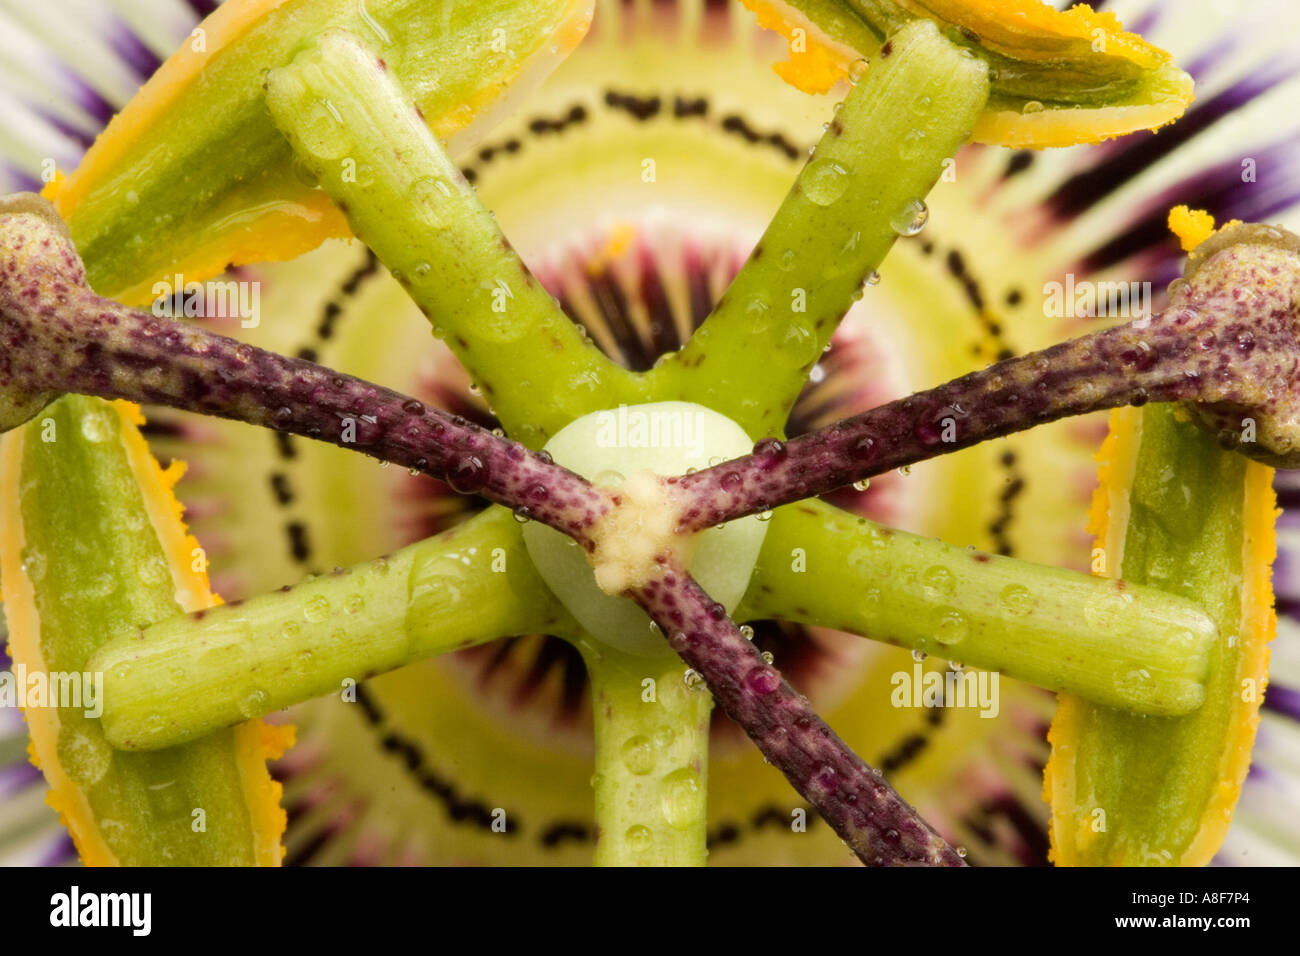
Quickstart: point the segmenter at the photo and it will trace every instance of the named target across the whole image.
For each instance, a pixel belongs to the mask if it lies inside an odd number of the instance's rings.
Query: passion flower
[[[277,575],[283,580],[287,580],[291,567],[304,567],[324,562],[324,567],[328,567],[331,562],[331,556],[346,552],[339,545],[337,536],[329,534],[330,522],[324,515],[340,512],[337,507],[327,509],[323,512],[317,510],[314,517],[307,501],[320,492],[306,479],[302,469],[305,462],[319,460],[319,456],[328,452],[318,451],[310,444],[287,444],[268,440],[264,447],[265,451],[258,452],[257,458],[268,458],[267,479],[270,471],[281,472],[297,476],[291,485],[285,480],[277,484],[269,481],[262,482],[263,494],[272,495],[271,502],[278,501],[285,490],[291,492],[288,507],[294,509],[282,512],[284,519],[271,522],[262,522],[268,535],[273,532],[278,536],[272,540],[278,547],[246,550],[251,559],[259,550],[262,556],[268,556],[280,550],[279,541],[294,541],[292,548],[284,549],[286,566],[274,573],[271,580]],[[597,94],[583,106],[590,120],[585,123],[581,120],[564,125],[572,114],[573,101],[564,99],[575,87],[560,84],[553,95],[557,102],[539,108],[543,112],[534,114],[523,121],[517,129],[524,130],[519,140],[524,144],[523,155],[525,163],[534,162],[532,150],[545,154],[547,144],[553,144],[560,150],[569,149],[574,134],[590,128],[592,124],[608,126],[613,129],[622,129],[618,123],[629,122],[630,108],[620,105],[631,103],[638,112],[645,112],[650,96],[637,96],[630,100],[622,95],[612,98],[610,103],[606,105],[603,87],[597,87]],[[466,790],[467,783],[463,780],[456,781],[456,786],[448,788],[446,772],[431,768],[429,754],[437,751],[426,744],[419,748],[418,758],[409,763],[413,768],[410,777],[411,781],[425,780],[424,791],[432,811],[429,816],[437,818],[445,811],[453,831],[459,830],[462,834],[472,833],[475,825],[474,821],[479,820],[482,802],[475,799],[473,789]],[[401,730],[394,721],[401,719],[393,716],[401,713],[403,697],[396,691],[403,679],[409,683],[427,680],[439,680],[434,671],[425,669],[421,678],[413,673],[403,678],[394,675],[395,679],[386,683],[378,682],[375,686],[385,686],[393,689],[383,703],[371,698],[366,708],[368,717],[359,736],[350,730],[345,720],[341,726],[338,720],[333,720],[334,732],[327,736],[335,746],[343,747],[346,739],[361,741],[360,746],[354,748],[353,753],[366,751],[365,741],[367,732],[365,726],[383,727],[386,723],[390,732],[388,739],[396,743],[408,744],[412,739],[410,731],[398,732],[395,737],[391,732]],[[748,816],[743,814],[739,817],[723,818],[714,829],[714,844],[719,847],[734,847],[738,842],[748,847],[756,847],[765,843],[805,840],[805,845],[812,846],[817,839],[813,834],[794,836],[771,832],[780,829],[757,824],[751,829]],[[538,846],[553,847],[564,847],[569,837],[564,837],[564,833],[578,833],[580,838],[582,824],[572,822],[576,817],[570,816],[567,821],[562,817],[551,816],[545,825],[539,825],[535,818],[529,820],[526,814],[516,814],[512,805],[510,818],[528,820],[529,826],[524,831],[512,830],[508,832],[528,834],[530,840],[536,840]],[[537,271],[551,290],[561,295],[566,305],[575,310],[589,310],[593,301],[586,292],[576,295],[565,295],[565,287],[559,283],[566,280],[570,292],[580,289],[571,270],[556,271],[543,269]],[[499,179],[498,171],[503,171],[507,177],[515,162],[512,158],[519,152],[510,152],[501,147],[491,154],[495,158],[483,159],[477,156],[470,162],[465,162],[468,169],[476,175],[477,180],[487,180],[486,186]],[[859,497],[875,500],[875,509],[885,508],[886,499],[881,493],[898,496],[905,484],[920,485],[924,482],[924,470],[917,468],[917,474],[910,479],[895,481],[877,479],[871,490],[864,495],[860,492],[856,494],[842,493],[839,499],[847,502]],[[602,276],[598,268],[590,273],[580,272],[576,278],[585,284],[590,274],[590,287],[598,291],[603,298],[596,298],[597,302],[617,302],[616,296],[630,289],[635,292],[635,287],[628,286],[615,272]],[[343,303],[351,314],[355,314],[355,304],[349,301],[353,293],[346,290],[358,288],[353,281],[353,276],[361,276],[360,282],[367,283],[363,288],[375,289],[371,279],[364,278],[374,273],[374,267],[362,262],[347,263],[341,279],[342,291],[336,290],[338,296],[334,301]],[[765,598],[770,608],[787,602],[792,611],[796,605],[812,604],[802,609],[807,617],[820,612],[822,597],[804,588],[802,595],[795,596],[791,593],[770,595]],[[996,526],[989,546],[1000,549],[1029,547],[1032,552],[1034,544],[1024,545],[1025,537],[1022,532],[1016,539],[1017,521],[1013,520]],[[785,553],[776,552],[760,563],[760,568],[766,568],[764,580],[774,583],[784,575],[789,576],[792,564],[798,563],[791,560],[791,549],[787,548]],[[299,347],[338,351],[341,345],[337,339],[330,340],[312,333],[301,336],[296,342],[290,337],[289,344],[279,346],[290,350]],[[717,135],[719,143],[724,146],[729,141],[742,142],[741,131],[753,133],[755,127],[752,115],[747,123],[741,124],[729,122],[724,130]],[[670,122],[654,122],[649,124],[657,130],[663,128],[675,130],[679,127],[684,131],[689,131],[699,114],[695,113],[693,104],[690,110],[684,110],[680,117]],[[1035,459],[1033,453],[1021,445],[1018,465],[995,465],[988,471],[1000,483],[1005,469],[1019,469],[1022,475],[1027,473],[1023,470]],[[631,364],[637,364],[641,361],[635,339],[614,336],[601,340],[598,334],[598,340],[608,347],[610,343],[618,343],[617,347],[626,350],[623,355],[630,356]],[[425,593],[432,595],[448,595],[448,573],[439,573],[429,580],[429,588]],[[462,408],[471,412],[477,404],[477,413],[487,425],[494,424],[483,407],[480,399],[470,396],[458,400]],[[827,369],[844,368],[846,362],[851,356],[841,345],[824,363],[823,371]],[[759,145],[753,147],[753,154],[758,155],[770,148],[774,159],[780,155],[785,162],[779,143],[769,145],[765,133],[759,140]],[[385,483],[391,483],[397,488],[408,480],[405,475],[392,472],[385,474],[375,469],[375,480],[383,478]],[[953,274],[959,287],[964,280],[968,288],[975,280],[969,273],[969,263],[974,258],[967,249],[967,271],[958,270]],[[326,764],[319,762],[317,757],[309,757],[305,751],[300,759],[299,768],[310,767],[313,774],[318,773]],[[902,751],[888,745],[881,754],[890,759],[882,761],[889,768],[897,767],[899,759],[896,755]],[[607,262],[618,255],[617,251],[605,252],[598,250],[590,255],[588,261],[592,263]],[[420,521],[434,521],[445,520],[445,516],[455,512],[441,510],[431,511],[421,517]],[[174,443],[176,437],[186,433],[173,431],[170,423],[167,427],[170,435],[159,433],[158,438],[162,444]],[[774,530],[786,524],[785,510],[778,510],[773,517],[771,526]],[[982,838],[976,833],[968,831],[963,837],[964,842],[974,847],[981,845]],[[336,855],[348,841],[341,836],[328,847],[328,855]],[[348,326],[340,325],[340,317],[336,315],[328,324],[322,323],[322,328],[337,330]],[[887,708],[882,715],[888,724],[899,726],[897,719],[901,715],[896,712],[891,715]],[[713,776],[715,791],[730,792],[730,788],[726,786],[725,778],[719,784],[716,772]],[[958,733],[952,729],[931,738],[934,746],[941,744],[947,734]],[[545,119],[545,124],[538,122],[540,132],[530,135],[527,129],[529,123]],[[424,397],[426,401],[432,401],[431,395],[450,395],[441,385],[435,393],[432,389]],[[681,781],[682,785],[672,792],[684,794],[693,789],[684,781],[674,778],[675,783]],[[633,843],[644,847],[646,841],[639,839],[641,831],[636,829],[636,838],[628,835],[629,845]],[[519,135],[516,129],[502,132],[500,144],[508,143],[510,135]],[[496,671],[498,678],[503,675],[510,677],[512,665],[507,658],[504,670]],[[364,550],[359,553],[354,552],[354,557],[333,562],[347,564],[366,555]],[[990,450],[988,454],[990,462],[996,462],[1004,455],[1001,450],[994,452]],[[298,524],[298,533],[285,536],[284,532],[295,520]],[[931,588],[935,594],[941,594],[945,591],[939,578],[935,576],[936,587]],[[638,327],[636,322],[645,320],[636,317],[629,326],[634,332],[639,328],[643,330],[649,327],[643,324]],[[292,459],[284,458],[279,451],[284,449],[291,449],[296,457]],[[338,463],[335,467],[353,469],[353,465],[345,464],[346,459],[332,459]],[[437,567],[449,573],[453,564],[443,560]],[[942,267],[946,256],[940,245],[940,255],[933,260]],[[932,748],[930,761],[942,760],[942,753]],[[829,384],[839,381],[842,385],[845,376],[832,373]],[[376,761],[370,764],[382,770],[385,760],[393,760],[381,757]],[[340,601],[332,606],[341,610],[346,603],[346,595],[341,595]],[[469,544],[467,550],[452,549],[452,553],[466,556],[473,545]],[[226,426],[213,425],[216,434],[227,434]],[[906,493],[902,500],[920,501],[925,499]],[[932,349],[919,354],[938,356],[942,350]],[[997,288],[1000,283],[989,283],[987,274],[983,286],[986,293],[990,284]],[[765,628],[759,625],[756,639],[763,640]],[[806,405],[805,415],[811,415],[817,405]],[[389,548],[381,546],[369,550],[372,555]],[[714,106],[718,110],[719,124],[724,114],[724,107]],[[889,295],[890,282],[881,286],[884,294]],[[785,658],[777,647],[782,664],[787,659],[792,660],[795,655]],[[926,235],[934,235],[935,224],[932,222]],[[332,817],[315,814],[312,819],[333,819]],[[491,847],[492,836],[486,836],[485,847]],[[649,776],[658,779],[661,771],[651,771]],[[955,727],[952,722],[953,714],[949,714],[948,728]],[[637,758],[631,761],[635,767],[643,767]],[[325,578],[317,582],[322,585],[330,583],[331,579]],[[797,346],[801,336],[795,336],[791,345]],[[688,321],[678,327],[689,329],[692,324]],[[634,746],[628,753],[641,753],[640,749]],[[774,92],[771,97],[771,102],[777,102],[779,98]],[[620,248],[616,243],[607,247],[613,251]],[[518,642],[517,647],[521,649],[527,646],[526,642]],[[674,805],[690,803],[685,799],[681,801],[674,801]],[[416,694],[412,699],[424,698],[427,694]],[[296,846],[305,847],[308,843],[300,840]],[[612,35],[606,35],[604,42],[612,42]],[[719,356],[714,353],[708,361],[716,361]],[[830,393],[825,389],[820,389],[824,398]],[[539,627],[546,618],[536,618]],[[905,254],[901,249],[898,254],[905,257],[916,250]],[[808,539],[797,539],[796,543],[807,543]],[[697,784],[703,778],[698,773],[695,778]],[[600,326],[593,326],[593,331],[600,333]],[[717,102],[711,97],[708,104],[712,106]],[[811,398],[819,389],[810,389]],[[441,745],[448,746],[445,734]],[[814,371],[814,384],[820,384]],[[248,526],[250,530],[258,525],[254,522]],[[243,442],[251,448],[255,442]],[[996,494],[990,494],[990,500],[996,500]],[[324,712],[328,712],[328,704],[323,704]],[[635,828],[630,826],[627,831],[630,835]],[[798,142],[798,135],[791,137],[794,142]],[[326,300],[320,304],[325,305],[330,297],[327,293]],[[240,567],[248,568],[253,566],[245,563]],[[418,733],[423,734],[429,732],[422,728]],[[726,269],[720,267],[718,271],[725,274]],[[350,322],[350,327],[356,328],[356,322]],[[638,242],[632,249],[642,248]],[[415,486],[419,479],[410,479]],[[1009,509],[1013,515],[1017,514],[1016,509]],[[322,729],[319,721],[316,726],[318,731]],[[940,377],[950,377],[955,371]],[[738,838],[731,837],[737,833],[742,835]],[[610,841],[606,840],[603,844],[608,847]],[[908,762],[913,768],[917,765],[913,762]],[[764,836],[764,828],[770,835]],[[800,578],[794,577],[793,581],[798,582]],[[370,717],[374,718],[374,723],[369,722]],[[406,750],[408,758],[412,751]],[[320,707],[316,707],[317,712],[322,712]],[[186,424],[187,429],[195,426]],[[554,138],[547,141],[547,135]],[[285,508],[283,504],[274,507]],[[878,509],[877,516],[883,516]],[[543,842],[544,835],[549,842]],[[507,523],[511,519],[505,515]],[[207,520],[200,516],[197,520]],[[235,526],[227,522],[229,528]],[[981,726],[977,720],[975,727]],[[612,167],[617,168],[616,164],[611,163]],[[957,534],[958,539],[965,536]],[[662,102],[671,102],[671,98]],[[891,258],[891,263],[895,262],[895,258]],[[791,348],[796,353],[798,348]],[[1018,516],[1023,519],[1023,512]],[[763,128],[760,122],[758,129]],[[326,316],[331,314],[327,309]],[[923,381],[916,384],[927,384]],[[416,391],[409,388],[405,391]],[[968,491],[972,486],[967,484]],[[377,377],[373,374],[367,377]],[[260,557],[256,560],[266,560]],[[484,832],[490,832],[485,827]]]

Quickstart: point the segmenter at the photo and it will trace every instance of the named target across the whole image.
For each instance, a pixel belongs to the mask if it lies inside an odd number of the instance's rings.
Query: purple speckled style
[[[160,405],[237,420],[337,444],[443,479],[461,493],[474,493],[524,513],[567,534],[591,551],[590,528],[618,500],[538,453],[393,391],[306,361],[263,350],[191,325],[129,309],[88,290],[83,267],[70,240],[38,212],[8,213],[0,205],[0,397],[30,413],[58,394],[67,392]]]
[[[741,725],[767,758],[832,826],[865,865],[965,866],[961,856],[923,821],[877,772],[870,768],[835,733],[741,633],[719,604],[712,601],[693,579],[669,559],[661,559],[662,573],[630,594],[658,624],[681,659],[704,676],[712,693],[729,717]]]
[[[1300,466],[1300,238],[1270,227],[1236,226],[1209,239],[1189,269],[1187,282],[1173,289],[1171,306],[1160,314],[996,364],[933,389],[904,398],[784,443],[771,439],[758,442],[752,455],[671,480],[686,505],[677,530],[689,533],[829,491],[875,475],[1068,416],[1151,401],[1186,402],[1193,415],[1246,455],[1279,467]],[[1255,437],[1243,440],[1248,418]]]

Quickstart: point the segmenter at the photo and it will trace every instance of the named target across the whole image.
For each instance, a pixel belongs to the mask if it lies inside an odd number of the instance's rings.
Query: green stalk
[[[775,511],[751,585],[736,619],[772,618],[839,629],[946,658],[1130,712],[1155,715],[1187,714],[1205,702],[1205,681],[1218,636],[1216,624],[1191,600],[1148,587],[978,552],[882,527],[814,500]]]
[[[457,527],[382,558],[302,582],[290,588],[191,615],[170,617],[103,646],[87,667],[106,675],[103,729],[114,748],[146,750],[172,746],[235,723],[326,694],[346,695],[350,684],[427,657],[510,635],[567,630],[569,618],[534,571],[511,513],[496,506]]]
[[[670,652],[655,658],[628,655],[585,640],[581,645],[592,683],[596,741],[595,812],[598,832],[594,863],[603,866],[703,866],[706,858],[706,800],[709,718],[713,700],[701,682],[686,686],[684,664]]]
[[[696,401],[733,418],[753,436],[780,435],[791,407],[845,312],[859,297],[896,239],[924,225],[924,199],[957,149],[965,142],[988,97],[987,66],[945,39],[929,21],[917,21],[899,31],[865,77],[847,96],[808,163],[718,307],[684,348],[648,374],[655,397]]]
[[[1166,405],[1155,405],[1130,414],[1141,417],[1126,439],[1135,445],[1127,494],[1113,489],[1112,507],[1125,507],[1128,521],[1106,544],[1121,574],[1197,601],[1218,624],[1221,637],[1211,650],[1205,704],[1195,712],[1177,717],[1145,719],[1088,702],[1063,700],[1050,736],[1053,746],[1047,789],[1053,804],[1053,860],[1060,866],[1206,865],[1219,847],[1247,772],[1266,675],[1267,643],[1274,625],[1251,616],[1255,602],[1270,603],[1267,588],[1259,595],[1256,562],[1273,554],[1246,555],[1274,517],[1270,475],[1240,455],[1220,448],[1215,440]],[[1256,510],[1252,513],[1247,502],[1257,494]]]
[[[572,418],[630,399],[633,378],[603,355],[565,315],[523,264],[396,79],[367,48],[346,32],[328,31],[287,66],[269,73],[266,104],[303,165],[344,212],[355,235],[368,245],[404,286],[472,376],[511,436],[535,449]]]
[[[124,441],[134,430],[111,405],[94,398],[67,396],[46,407],[43,418],[8,440],[22,443],[7,476],[14,482],[11,533],[21,542],[21,554],[6,553],[6,613],[13,615],[29,588],[37,625],[12,638],[23,646],[14,656],[57,688],[60,677],[84,676],[80,695],[36,703],[29,700],[28,720],[33,729],[33,757],[38,757],[83,855],[101,865],[252,865],[267,861],[243,787],[238,732],[225,729],[176,748],[150,753],[126,753],[112,749],[88,693],[98,685],[95,699],[106,708],[112,695],[91,661],[107,636],[134,623],[175,615],[182,610],[167,551],[152,521],[148,499],[157,489],[142,490]]]

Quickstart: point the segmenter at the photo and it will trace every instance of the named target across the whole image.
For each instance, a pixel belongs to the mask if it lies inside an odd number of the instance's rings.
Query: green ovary
[[[617,488],[627,479],[647,470],[662,476],[674,475],[749,453],[750,443],[743,430],[728,418],[702,406],[683,402],[658,402],[597,412],[575,420],[555,435],[545,447],[555,461],[601,485]],[[662,655],[667,648],[647,615],[626,598],[605,593],[598,585],[584,553],[572,540],[550,528],[531,522],[523,531],[528,552],[543,579],[585,629],[601,641],[632,655]],[[732,612],[745,592],[766,532],[766,524],[753,516],[702,532],[690,543],[689,569],[709,595]],[[645,537],[648,524],[667,515],[647,512],[632,530],[631,538]],[[620,541],[620,551],[641,542]],[[664,522],[670,538],[674,521]]]

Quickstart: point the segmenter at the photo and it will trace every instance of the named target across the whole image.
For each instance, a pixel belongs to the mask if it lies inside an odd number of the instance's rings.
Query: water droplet
[[[1140,371],[1145,371],[1153,367],[1159,357],[1157,349],[1150,343],[1146,341],[1138,341],[1132,350],[1125,351],[1123,358]]]
[[[767,664],[774,664],[774,654],[770,651],[763,651],[760,655],[761,659]]]
[[[897,469],[898,474],[904,477],[911,475],[911,465],[904,465]]]
[[[269,698],[267,692],[259,688],[253,688],[244,695],[239,704],[239,711],[246,718],[252,719],[261,715],[266,712]]]
[[[442,177],[421,177],[414,182],[411,189],[412,198],[414,202],[436,210],[444,201],[452,197],[453,189],[450,183]]]
[[[448,466],[447,483],[456,491],[462,494],[470,494],[478,491],[486,485],[490,476],[487,464],[479,456],[468,453],[454,456]]]
[[[853,483],[852,487],[857,491],[864,492],[868,490],[870,486],[870,478],[865,478]]]
[[[787,451],[784,442],[772,437],[768,437],[759,440],[754,446],[752,454],[766,465],[774,464],[781,461],[786,457]]]
[[[1116,690],[1122,695],[1126,696],[1141,697],[1151,688],[1151,674],[1146,668],[1140,668],[1125,673],[1116,680]]]
[[[801,178],[801,184],[804,194],[814,203],[821,206],[830,206],[843,196],[849,184],[849,171],[842,165],[830,159],[814,159],[805,170]]]
[[[770,300],[766,294],[760,292],[748,295],[744,301],[744,311],[747,322],[753,331],[758,332],[764,331],[770,327],[772,323],[773,315]]]
[[[868,60],[864,58],[858,58],[849,68],[849,74],[850,82],[855,84],[867,73],[870,65]]]
[[[316,595],[308,600],[304,607],[304,616],[309,623],[320,623],[329,616],[330,606],[328,599],[322,595]]]
[[[755,632],[753,627],[749,625],[742,625],[739,629],[742,636],[748,641],[752,641],[754,637]]]
[[[1034,602],[1031,592],[1023,586],[1015,584],[1005,586],[1000,593],[1000,601],[1003,608],[1007,613],[1018,616],[1028,615],[1032,610]]]
[[[927,223],[929,215],[928,208],[922,199],[914,199],[907,202],[894,216],[891,220],[891,226],[898,235],[905,237],[915,236],[920,233]]]
[[[794,365],[801,366],[813,363],[821,354],[821,344],[817,335],[811,327],[799,322],[792,322],[785,327],[781,342],[781,355]]]
[[[781,678],[778,672],[769,667],[757,667],[750,671],[745,679],[750,690],[759,695],[769,694],[777,690],[781,684]]]
[[[353,594],[346,599],[345,606],[345,610],[350,614],[356,614],[360,612],[364,609],[364,600],[361,594]]]
[[[686,829],[702,817],[704,809],[704,793],[697,773],[693,768],[685,767],[671,773],[664,779],[662,787],[661,806],[664,818],[669,825],[676,829]]]
[[[625,741],[621,749],[621,758],[624,765],[630,773],[640,776],[650,773],[653,769],[656,757],[651,739],[643,735],[637,735],[629,738]]]
[[[641,853],[649,849],[652,842],[652,833],[645,825],[632,825],[625,831],[625,839],[632,852]]]
[[[968,850],[964,847],[958,847],[957,852],[960,857],[964,859],[967,855]]]
[[[926,569],[922,577],[922,581],[928,596],[932,599],[939,597],[949,597],[955,591],[956,583],[954,576],[949,569],[941,565],[936,565]]]
[[[879,272],[873,269],[866,274],[863,279],[863,287],[873,287],[879,284],[881,278]]]
[[[308,152],[321,159],[332,160],[342,157],[348,148],[342,119],[335,106],[328,99],[317,99],[307,110],[307,115],[299,120],[298,135],[302,145]]]
[[[959,612],[949,609],[941,618],[935,639],[942,645],[948,646],[960,643],[967,635],[969,627],[965,619]]]
[[[1030,100],[1025,103],[1022,108],[1022,114],[1031,114],[1043,111],[1044,107],[1042,102],[1035,100]]]
[[[918,649],[913,649],[910,654],[915,662],[922,662],[927,659],[927,654],[925,652]]]
[[[838,774],[836,769],[829,765],[821,765],[814,770],[810,781],[813,786],[824,791],[832,792],[838,787]]]
[[[763,510],[756,515],[758,520],[764,522],[769,521],[774,513],[770,510]]]
[[[528,523],[531,519],[531,510],[526,506],[520,506],[513,509],[512,514],[515,521],[521,524]]]
[[[676,732],[671,726],[663,725],[656,729],[654,733],[654,743],[657,748],[663,750],[671,746],[676,737]]]
[[[698,672],[691,668],[687,668],[683,675],[683,683],[687,688],[696,689],[703,686],[703,678]]]
[[[926,147],[927,134],[924,130],[914,129],[905,134],[899,146],[899,154],[901,158],[908,160],[916,158]]]
[[[1095,630],[1113,633],[1117,635],[1130,633],[1131,624],[1127,610],[1132,601],[1131,595],[1112,592],[1093,599],[1084,606],[1084,619],[1088,626]]]

